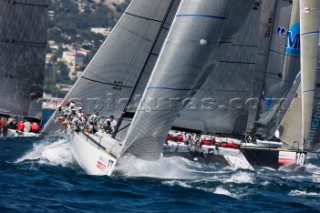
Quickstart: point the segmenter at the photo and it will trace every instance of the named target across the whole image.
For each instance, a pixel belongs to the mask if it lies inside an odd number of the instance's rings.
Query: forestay
[[[42,107],[43,84],[44,80],[45,57],[47,38],[48,0],[14,0],[16,1],[0,0],[0,7],[0,77],[1,81],[0,88],[0,114],[25,117],[29,117],[41,119]]]
[[[74,100],[77,106],[82,106],[89,115],[96,109],[100,109],[100,115],[107,116],[114,115],[116,119],[121,116],[122,111],[137,83],[142,88],[146,86],[147,82],[163,43],[180,0],[133,0],[128,7],[108,37],[90,63],[80,78],[73,87],[64,100],[70,99]],[[55,112],[48,122],[42,133],[49,133],[58,129],[58,124],[54,122],[59,112]],[[141,73],[140,81],[138,83],[139,77]],[[128,122],[123,122],[124,126]]]
[[[220,39],[224,37],[230,37],[237,32],[240,28],[237,24],[243,24],[252,6],[252,1],[246,0],[236,0],[232,1],[216,0],[182,0],[176,16],[173,23],[142,98],[142,102],[134,118],[127,135],[122,153],[129,153],[143,159],[150,160],[157,160],[160,156],[165,136],[170,129],[179,112],[183,106],[183,100],[192,96],[200,87],[207,76],[206,68],[214,58]],[[234,28],[230,26],[238,26]]]

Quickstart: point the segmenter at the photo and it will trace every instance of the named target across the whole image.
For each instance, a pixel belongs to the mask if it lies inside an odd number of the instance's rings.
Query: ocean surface
[[[265,168],[259,168],[254,171],[236,169],[216,164],[204,165],[188,161],[181,158],[171,158],[163,159],[152,163],[129,158],[126,165],[119,167],[119,175],[112,177],[106,177],[88,176],[78,167],[71,154],[69,145],[65,139],[58,139],[54,140],[46,138],[33,142],[30,150],[12,162],[2,159],[0,163],[0,212],[320,212],[320,159],[309,159],[303,171],[292,171],[284,167],[279,172]],[[22,143],[31,143],[20,139],[14,139]]]
[[[125,165],[120,165],[116,176],[108,177],[89,176],[82,171],[73,159],[68,142],[64,139],[55,138],[27,139],[16,138],[0,140],[0,154],[4,144],[9,143],[15,147],[24,146],[29,146],[29,150],[22,153],[15,152],[18,156],[12,155],[10,159],[0,158],[0,212],[154,212],[262,212],[320,212],[320,158],[308,159],[307,164],[297,172],[284,167],[277,171],[266,168],[257,168],[253,171],[237,169],[216,164],[205,165],[189,161],[182,158],[163,158],[156,162],[146,162],[136,159],[127,159]]]

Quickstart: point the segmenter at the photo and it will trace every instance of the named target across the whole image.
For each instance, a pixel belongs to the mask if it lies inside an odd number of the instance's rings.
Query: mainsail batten
[[[0,65],[0,76],[1,80],[0,89],[0,114],[25,117],[41,120],[42,107],[43,85],[44,78],[45,58],[46,47],[47,41],[48,1],[44,0],[19,0],[15,1],[0,1]]]

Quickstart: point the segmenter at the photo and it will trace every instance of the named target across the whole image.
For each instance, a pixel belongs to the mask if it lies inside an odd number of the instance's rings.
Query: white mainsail
[[[179,112],[183,106],[183,101],[191,96],[201,86],[200,79],[205,79],[207,73],[205,69],[208,64],[214,58],[220,39],[226,37],[230,37],[237,32],[244,22],[252,6],[253,1],[247,0],[236,0],[232,1],[218,0],[205,0],[201,1],[193,0],[182,0],[176,16],[173,23],[156,65],[149,80],[147,87],[142,98],[142,103],[133,120],[127,135],[122,153],[129,153],[139,158],[150,160],[154,160],[159,158],[162,151],[165,136],[170,129]],[[238,26],[233,28],[229,26]]]
[[[316,77],[316,68],[317,62],[319,30],[320,20],[320,0],[300,0],[301,38],[301,81],[302,103],[302,132],[304,144],[304,150],[312,150],[312,142],[315,135],[313,129],[312,118],[312,114],[314,103],[314,97]]]
[[[179,115],[175,120],[173,129],[207,132],[213,132],[227,134],[240,135],[244,136],[246,132],[246,126],[250,109],[245,102],[252,97],[253,90],[256,83],[254,78],[248,78],[248,76],[254,76],[256,64],[259,39],[259,30],[261,10],[262,5],[255,3],[250,9],[249,14],[244,22],[236,27],[242,27],[235,34],[228,37],[224,36],[219,42],[215,56],[208,66],[204,69],[209,73],[204,82],[200,79],[201,84],[190,99],[190,103],[186,103]]]
[[[44,80],[45,58],[47,40],[48,0],[18,0],[16,1],[0,1],[0,76],[1,80],[0,89],[0,114],[25,117],[30,117],[36,119],[41,119],[42,107],[43,86]]]

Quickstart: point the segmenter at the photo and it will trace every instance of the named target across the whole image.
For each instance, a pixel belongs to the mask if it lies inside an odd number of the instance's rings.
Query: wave
[[[66,139],[60,139],[56,141],[52,142],[52,141],[48,139],[44,139],[41,143],[38,143],[33,145],[33,149],[25,154],[21,157],[15,161],[15,163],[19,163],[29,161],[35,161],[40,164],[43,164],[53,166],[60,166],[67,167],[74,164],[75,162],[72,157],[71,150],[69,143],[67,143]]]

